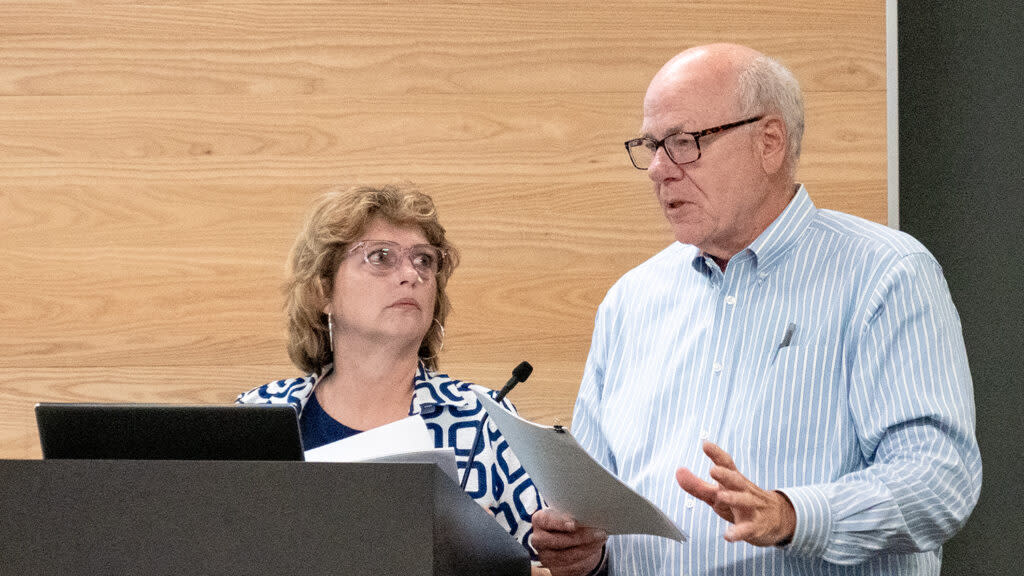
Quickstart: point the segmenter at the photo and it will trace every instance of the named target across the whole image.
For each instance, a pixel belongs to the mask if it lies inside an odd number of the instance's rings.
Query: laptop
[[[38,403],[35,410],[43,457],[47,459],[216,460],[279,460],[300,461],[304,459],[297,414],[292,405],[188,405],[109,403]]]

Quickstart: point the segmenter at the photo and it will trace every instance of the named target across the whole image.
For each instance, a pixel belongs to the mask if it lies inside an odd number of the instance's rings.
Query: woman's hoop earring
[[[445,335],[445,329],[443,325],[434,317],[434,322],[439,326],[441,338],[437,353],[439,353],[443,350]]]
[[[443,325],[434,317],[433,322],[437,325],[440,330],[441,339],[438,348],[435,353],[427,357],[421,357],[421,360],[430,360],[438,357],[439,354],[443,348],[444,344],[445,333],[445,329]],[[421,343],[421,351],[423,347]],[[424,342],[427,340],[425,338]]]
[[[328,319],[329,337],[330,349],[333,354],[334,351],[333,328],[333,318],[331,313],[328,313]]]

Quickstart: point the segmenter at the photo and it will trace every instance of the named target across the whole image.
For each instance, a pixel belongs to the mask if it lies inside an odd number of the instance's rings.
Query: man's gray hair
[[[789,70],[775,59],[763,55],[758,57],[738,76],[738,98],[740,107],[743,113],[748,115],[761,114],[779,114],[783,119],[787,133],[787,161],[794,172],[799,158],[804,127],[804,111],[802,94],[797,80]]]

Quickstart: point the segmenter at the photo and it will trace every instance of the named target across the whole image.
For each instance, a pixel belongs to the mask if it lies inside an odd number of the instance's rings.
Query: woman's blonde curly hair
[[[313,205],[294,244],[289,258],[288,277],[284,288],[288,330],[288,354],[293,363],[306,372],[319,373],[333,361],[327,317],[323,311],[333,292],[335,275],[350,246],[357,241],[372,219],[379,218],[395,226],[415,226],[421,230],[429,243],[440,248],[443,253],[440,270],[436,279],[436,300],[432,323],[421,343],[418,354],[429,369],[437,369],[437,356],[443,341],[443,326],[452,307],[446,292],[447,282],[459,262],[458,251],[447,239],[431,197],[409,186],[385,185],[381,186],[357,186],[345,189],[332,189],[323,194]]]

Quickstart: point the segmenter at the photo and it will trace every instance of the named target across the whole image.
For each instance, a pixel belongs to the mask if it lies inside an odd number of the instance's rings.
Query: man
[[[598,310],[590,354],[574,412],[573,433],[593,457],[662,509],[691,537],[685,544],[641,534],[608,537],[552,509],[535,513],[533,544],[552,574],[939,574],[942,544],[962,526],[980,494],[981,462],[975,437],[973,394],[960,325],[939,265],[923,246],[905,234],[845,214],[816,209],[795,175],[803,127],[802,97],[796,81],[782,65],[748,48],[721,44],[692,48],[671,59],[655,76],[646,92],[641,137],[626,143],[633,164],[651,177],[655,195],[678,241],[618,280]]]

